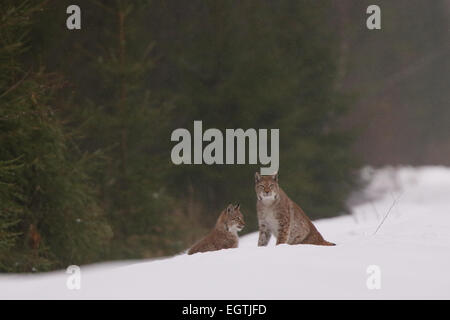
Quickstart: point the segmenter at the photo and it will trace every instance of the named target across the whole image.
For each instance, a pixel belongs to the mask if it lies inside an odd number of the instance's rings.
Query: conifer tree
[[[99,260],[104,254],[105,247],[111,235],[111,230],[102,217],[103,213],[97,203],[95,188],[86,173],[90,155],[78,151],[72,140],[72,133],[65,130],[57,108],[53,104],[53,98],[62,81],[59,76],[49,73],[30,55],[29,34],[36,18],[43,8],[45,1],[13,1],[7,0],[0,3],[0,206],[0,271],[40,271]]]
[[[184,249],[215,221],[217,213],[230,201],[241,203],[248,223],[245,233],[257,228],[254,205],[253,174],[261,165],[175,165],[170,162],[171,132],[178,128],[192,129],[194,120],[202,120],[205,128],[280,128],[280,176],[282,188],[314,218],[336,215],[345,211],[345,199],[352,185],[353,157],[349,151],[351,135],[336,129],[335,124],[350,103],[336,88],[337,37],[327,19],[333,13],[330,3],[293,0],[249,2],[192,0],[188,1],[101,1],[81,0],[77,3],[82,9],[82,30],[69,32],[60,27],[65,23],[60,14],[71,1],[61,0],[49,9],[36,37],[43,60],[50,70],[62,72],[71,84],[70,90],[60,102],[65,114],[72,119],[70,127],[79,128],[81,134],[76,141],[82,152],[101,153],[102,161],[88,173],[100,188],[99,204],[112,225],[114,236],[108,255],[110,259],[138,258],[173,253]]]

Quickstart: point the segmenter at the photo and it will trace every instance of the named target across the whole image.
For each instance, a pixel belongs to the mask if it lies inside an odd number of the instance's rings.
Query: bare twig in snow
[[[398,200],[401,196],[401,194],[395,199],[394,200],[391,206],[386,214],[383,218],[381,222],[378,226],[374,233],[372,234],[375,235],[383,224],[386,219],[393,208]]]

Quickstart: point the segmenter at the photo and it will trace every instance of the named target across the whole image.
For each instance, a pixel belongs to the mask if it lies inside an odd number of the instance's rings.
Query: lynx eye
[[[270,184],[269,188],[273,188],[274,186],[274,184]]]

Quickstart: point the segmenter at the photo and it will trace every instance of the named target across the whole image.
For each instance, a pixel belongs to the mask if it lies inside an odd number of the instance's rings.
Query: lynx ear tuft
[[[272,177],[273,180],[277,182],[278,182],[278,173],[279,172],[275,173]]]
[[[261,180],[261,176],[259,172],[255,172],[255,183],[257,183]]]
[[[240,204],[237,204],[235,207],[235,209],[240,209]]]

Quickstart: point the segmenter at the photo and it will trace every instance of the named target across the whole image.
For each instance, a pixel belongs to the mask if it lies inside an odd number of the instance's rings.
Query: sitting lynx
[[[331,246],[336,244],[324,240],[313,224],[300,207],[289,198],[281,188],[278,183],[278,174],[266,176],[262,176],[257,172],[255,175],[255,189],[257,197],[257,212],[259,227],[259,235],[258,246],[267,246],[272,233],[277,239],[276,244],[309,244]]]
[[[224,210],[223,210],[218,219],[214,229],[206,236],[187,251],[189,255],[200,252],[213,251],[231,248],[238,248],[238,237],[237,232],[242,230],[245,225],[242,213],[240,211],[240,206],[239,204],[235,206],[231,204]]]

